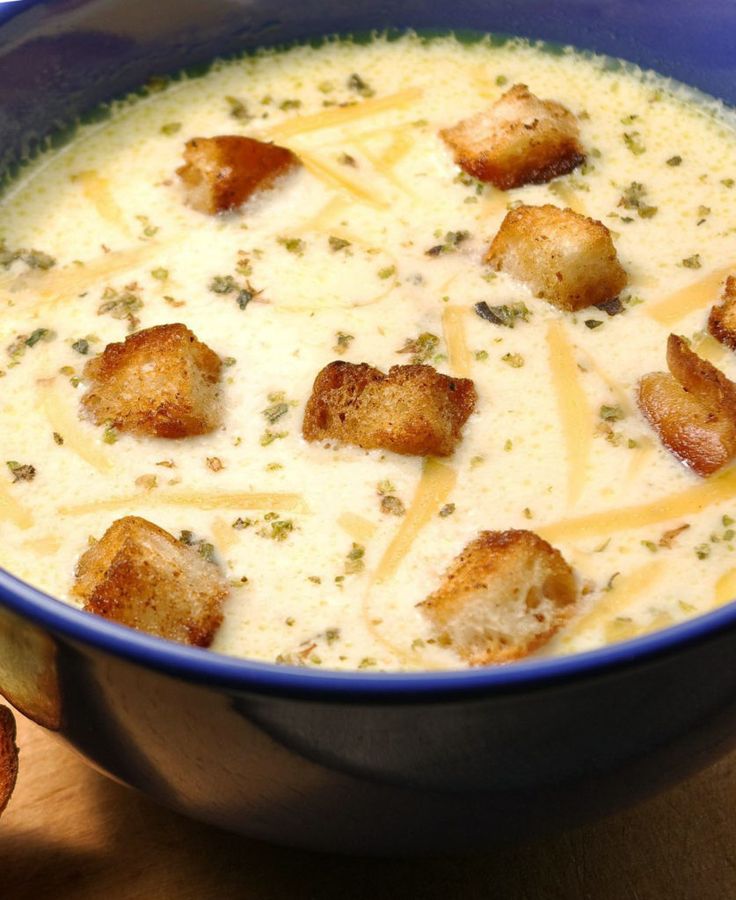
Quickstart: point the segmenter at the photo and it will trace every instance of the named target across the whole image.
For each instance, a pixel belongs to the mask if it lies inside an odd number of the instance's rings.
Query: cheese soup
[[[647,373],[665,372],[668,335],[682,335],[699,357],[736,379],[734,352],[707,332],[708,315],[736,261],[736,135],[730,112],[660,77],[572,51],[553,52],[519,41],[462,43],[451,36],[426,40],[410,34],[396,40],[334,41],[215,63],[204,77],[152,81],[140,95],[114,104],[106,121],[81,127],[69,144],[29,163],[0,200],[0,565],[60,600],[83,605],[74,588],[78,559],[118,518],[141,516],[182,541],[223,573],[229,590],[211,649],[225,654],[327,669],[408,670],[460,668],[469,662],[420,604],[437,591],[454,559],[483,531],[531,531],[561,554],[575,574],[579,598],[562,627],[533,653],[552,656],[586,650],[662,628],[714,608],[736,596],[736,471],[724,464],[704,478],[678,458],[642,411],[638,384]],[[335,360],[377,368],[424,364],[453,379],[472,380],[476,399],[451,451],[441,457],[303,436],[304,413],[317,374]],[[221,359],[216,428],[178,438],[144,435],[91,417],[80,401],[90,383],[84,364],[132,333],[180,322]],[[627,285],[603,305],[561,309],[507,268],[484,260],[509,211],[550,205],[599,221],[607,228]],[[574,116],[583,152],[564,173],[504,190],[461,167],[442,131],[492,106],[516,84]],[[214,215],[196,208],[181,173],[187,142],[219,135],[245,136],[289,149],[300,162],[236,209]]]

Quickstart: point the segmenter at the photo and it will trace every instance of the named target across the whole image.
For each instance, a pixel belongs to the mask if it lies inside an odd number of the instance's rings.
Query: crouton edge
[[[572,570],[559,552],[534,532],[523,530],[483,531],[465,547],[446,572],[438,589],[418,605],[432,623],[440,639],[448,642],[463,659],[473,666],[503,663],[524,657],[547,642],[565,623],[573,612],[578,596],[578,586]]]
[[[72,592],[83,601],[84,610],[155,636],[203,647],[209,646],[222,621],[222,605],[229,592],[227,582],[213,563],[205,561],[197,552],[148,520],[135,516],[128,516],[114,521],[104,535],[81,556],[77,566],[76,579]]]

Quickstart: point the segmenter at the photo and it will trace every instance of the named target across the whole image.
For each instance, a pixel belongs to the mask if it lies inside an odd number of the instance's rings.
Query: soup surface
[[[428,41],[409,35],[395,41],[337,42],[217,63],[205,77],[151,85],[143,97],[117,104],[109,121],[81,128],[73,142],[31,164],[0,201],[0,347],[0,565],[69,603],[79,555],[119,516],[138,514],[213,554],[233,585],[212,649],[239,656],[328,668],[406,670],[464,666],[452,647],[443,645],[416,604],[435,590],[452,559],[482,530],[530,529],[558,548],[585,586],[576,615],[538,654],[578,652],[657,629],[713,608],[736,595],[736,471],[701,479],[669,453],[637,408],[635,387],[644,373],[665,369],[665,341],[672,330],[689,338],[699,354],[736,378],[736,358],[703,330],[730,264],[736,264],[736,133],[725,111],[666,81],[570,52],[554,54],[521,42],[464,45],[450,37]],[[479,398],[454,455],[437,461],[302,439],[303,411],[317,372],[335,358],[382,368],[418,360],[451,375],[472,378]],[[224,360],[224,425],[209,435],[172,440],[121,435],[79,416],[84,362],[134,329],[181,321]],[[523,284],[482,264],[483,257],[509,208],[519,204],[567,206],[608,226],[629,281],[616,316],[592,307],[570,314],[535,298]],[[437,132],[486,107],[516,82],[563,104],[577,116],[588,161],[568,176],[504,192],[463,175]],[[210,217],[188,207],[176,171],[187,139],[222,134],[244,134],[291,148],[305,165],[235,213]],[[506,327],[475,314],[482,301],[492,307],[524,303],[529,313]]]

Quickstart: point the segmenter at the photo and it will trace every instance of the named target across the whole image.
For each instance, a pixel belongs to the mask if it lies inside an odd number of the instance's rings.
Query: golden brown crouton
[[[203,647],[209,646],[222,620],[222,605],[228,593],[227,583],[213,563],[207,561],[192,548],[176,540],[167,532],[143,518],[129,516],[115,521],[100,539],[83,554],[79,560],[73,592],[84,600],[84,610],[159,637]]]
[[[470,665],[485,665],[506,662],[524,657],[548,641],[567,620],[573,610],[578,597],[578,588],[572,570],[558,551],[533,532],[522,530],[511,530],[502,532],[485,531],[472,541],[452,563],[439,588],[419,605],[437,630]]]
[[[561,104],[550,100],[542,101],[529,91],[526,85],[516,84],[488,109],[441,131],[440,135],[453,151],[456,164],[475,178],[505,190],[531,183],[540,184],[571,171],[586,159],[580,142],[578,124],[574,115]]]
[[[123,343],[110,343],[101,354],[87,363],[83,375],[90,385],[81,402],[96,424],[109,424],[122,431],[168,438],[177,438],[211,432],[218,426],[220,415],[218,388],[222,360],[182,324],[168,324],[145,329],[127,337]]]
[[[578,214],[569,209],[561,209],[551,205],[518,207],[507,214],[485,257],[487,263],[526,284],[535,296],[542,298],[562,309],[572,311],[609,301],[617,296],[627,283],[627,276],[620,264],[609,231],[601,222]]]
[[[720,304],[713,306],[709,315],[708,328],[712,336],[732,350],[736,350],[736,277],[730,275],[726,281]]]
[[[189,205],[203,213],[215,214],[242,206],[254,193],[272,188],[275,181],[294,167],[300,165],[298,157],[288,149],[242,136],[223,135],[211,138],[194,138],[187,142],[184,153],[185,164],[177,169],[177,173],[186,186]]]
[[[7,707],[0,707],[0,814],[1,816],[8,803],[13,792],[17,778],[18,764],[18,749],[15,743],[16,731],[14,716]]]
[[[453,378],[437,373],[433,367],[425,365],[392,366],[388,375],[364,363],[358,365],[335,360],[317,374],[305,411],[302,433],[307,441],[315,441],[333,438],[368,449],[381,448],[405,455],[426,455],[447,456],[453,452],[461,437],[460,430],[475,407],[476,395],[473,383],[470,379]]]
[[[667,359],[671,374],[662,372],[650,373],[641,379],[638,390],[638,403],[642,412],[657,432],[664,445],[702,477],[710,476],[736,456],[736,386],[709,362],[698,357],[687,345],[683,338],[671,334],[668,340]]]

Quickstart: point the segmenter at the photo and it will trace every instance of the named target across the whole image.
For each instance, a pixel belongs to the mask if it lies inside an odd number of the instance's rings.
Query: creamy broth
[[[661,79],[568,52],[554,55],[520,42],[497,46],[406,36],[397,41],[337,42],[216,64],[208,74],[118,105],[108,122],[83,128],[69,145],[34,162],[0,201],[0,234],[8,248],[35,248],[57,260],[48,270],[20,260],[0,269],[0,460],[35,466],[33,481],[0,477],[0,564],[32,584],[70,603],[75,564],[89,542],[122,515],[139,514],[177,535],[185,529],[211,545],[234,586],[212,649],[242,657],[351,669],[431,669],[463,666],[451,648],[439,645],[416,604],[435,589],[449,563],[481,529],[530,528],[557,546],[587,587],[577,614],[540,653],[582,651],[662,627],[711,609],[736,595],[736,471],[701,480],[667,452],[636,408],[634,388],[643,373],[665,369],[665,343],[670,330],[694,339],[696,349],[734,379],[736,358],[702,331],[729,265],[736,265],[736,135],[726,112]],[[335,358],[384,368],[411,360],[406,343],[424,333],[438,337],[418,348],[439,371],[474,379],[479,401],[453,457],[428,462],[391,453],[306,443],[301,436],[302,414],[316,373]],[[85,360],[129,332],[128,313],[138,328],[181,321],[224,359],[224,426],[212,434],[179,440],[145,439],[110,432],[78,417]],[[480,262],[511,203],[567,206],[607,224],[631,283],[622,296],[625,312],[611,317],[595,308],[565,314]],[[588,163],[568,176],[504,193],[461,176],[437,130],[487,106],[518,81],[540,97],[557,99],[578,116]],[[188,208],[175,173],[188,138],[240,133],[289,146],[305,166],[234,213],[212,218]],[[480,300],[495,305],[524,301],[532,315],[512,329],[486,322],[472,311]],[[619,203],[631,182],[644,185],[647,216]],[[255,295],[242,310],[226,277],[252,284]],[[100,315],[100,305],[123,296],[123,303]],[[447,234],[470,232],[456,247]],[[426,256],[439,243],[448,251]]]

